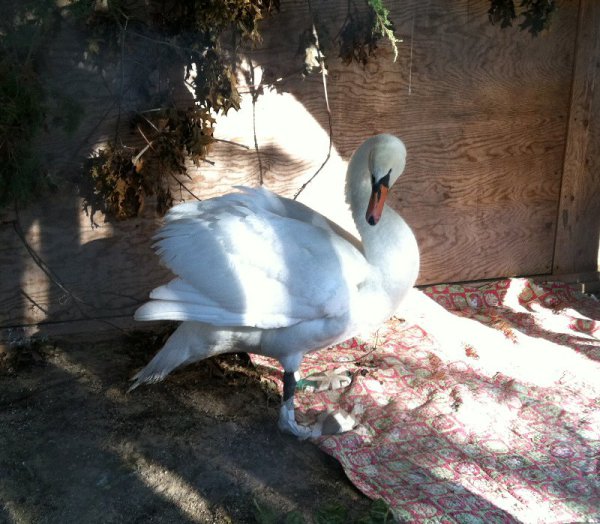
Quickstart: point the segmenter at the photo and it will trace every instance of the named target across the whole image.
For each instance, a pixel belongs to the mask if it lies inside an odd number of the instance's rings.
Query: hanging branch
[[[326,158],[318,169],[299,189],[292,198],[295,200],[322,170],[330,159],[333,142],[333,137],[332,116],[328,99],[327,81],[324,55],[322,54],[317,31],[311,6],[310,0],[308,3],[312,19],[313,19],[312,28],[312,32],[315,42],[317,53],[317,58],[321,68],[322,79],[324,96],[328,118],[329,144]]]
[[[373,33],[381,35],[383,37],[387,38],[391,45],[394,55],[394,62],[396,62],[399,53],[397,44],[403,41],[400,39],[396,38],[393,24],[389,18],[389,11],[383,4],[383,0],[366,0],[372,10],[375,18],[375,24],[373,29]]]
[[[223,139],[212,137],[212,140],[216,142],[220,142],[225,143],[239,147],[248,150],[250,149],[250,147],[244,144],[240,144],[240,143],[224,139]]]
[[[198,201],[202,201],[202,199],[201,199],[196,195],[182,182],[172,173],[169,173],[172,178],[179,184],[180,190],[182,189],[189,193],[192,197]]]
[[[156,150],[153,146],[153,142],[149,140],[143,132],[138,124],[137,129],[147,144],[132,160],[133,165],[137,165],[143,154],[149,149]],[[201,199],[190,190],[182,181],[177,178],[173,172],[168,171],[168,173],[178,184],[180,188],[184,190],[192,196],[195,200],[201,201]],[[144,116],[143,118],[160,134],[160,130],[156,127],[152,121],[148,119]],[[214,163],[206,159],[201,159],[210,164],[214,166]]]

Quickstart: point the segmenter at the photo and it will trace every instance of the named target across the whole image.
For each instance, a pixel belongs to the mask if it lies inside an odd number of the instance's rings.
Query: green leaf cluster
[[[374,20],[373,33],[377,35],[387,38],[391,44],[394,54],[394,61],[396,61],[398,56],[398,51],[397,44],[402,40],[396,38],[393,24],[389,18],[389,10],[384,5],[382,0],[366,0],[374,13]]]
[[[394,26],[389,17],[389,11],[384,5],[382,0],[366,0],[366,9],[359,9],[354,2],[350,2],[347,15],[338,34],[339,55],[345,65],[355,62],[365,66],[370,56],[374,53],[381,38],[387,38],[392,47],[395,62],[398,56],[398,43],[402,41],[396,37]]]

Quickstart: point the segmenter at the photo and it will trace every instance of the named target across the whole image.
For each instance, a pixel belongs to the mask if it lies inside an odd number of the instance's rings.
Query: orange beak
[[[366,214],[366,220],[371,225],[376,225],[380,219],[384,208],[384,203],[388,193],[388,187],[382,184],[373,187]]]

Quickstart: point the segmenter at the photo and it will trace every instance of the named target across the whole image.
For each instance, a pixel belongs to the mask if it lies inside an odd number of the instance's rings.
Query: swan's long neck
[[[386,205],[378,223],[373,226],[368,223],[365,217],[367,207],[371,191],[371,182],[368,176],[349,176],[346,192],[356,226],[361,237],[365,257],[371,265],[378,269],[382,279],[382,286],[393,302],[400,301],[409,288],[413,286],[418,272],[418,249],[416,240],[409,226],[391,207]]]

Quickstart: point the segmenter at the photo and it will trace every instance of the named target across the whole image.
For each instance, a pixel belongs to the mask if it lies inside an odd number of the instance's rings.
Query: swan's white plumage
[[[184,214],[177,206],[157,238],[157,252],[166,266],[179,277],[153,291],[150,296],[152,300],[137,311],[136,318],[140,320],[164,319],[206,322],[220,326],[241,326],[265,329],[282,328],[309,320],[347,315],[351,294],[367,280],[369,269],[363,255],[351,244],[334,233],[322,217],[300,203],[275,198],[266,190],[241,188],[240,192],[195,205],[185,204]],[[318,223],[306,222],[306,218]]]
[[[390,135],[378,135],[367,140],[354,153],[348,167],[346,194],[361,240],[357,241],[318,213],[298,202],[278,196],[264,189],[237,188],[236,192],[202,202],[189,202],[175,207],[167,214],[164,226],[157,235],[155,247],[162,261],[177,277],[152,291],[149,302],[137,310],[135,318],[139,320],[177,319],[183,322],[151,362],[135,376],[133,386],[161,379],[176,367],[217,354],[234,351],[247,351],[277,357],[287,372],[296,372],[305,353],[342,341],[364,330],[374,329],[394,312],[416,280],[419,266],[419,256],[415,237],[405,221],[389,207],[380,208],[373,226],[365,215],[372,192],[387,175],[390,187],[404,170],[406,152],[402,141]],[[283,407],[279,425],[296,434],[302,433],[293,422],[293,406],[284,413]]]

